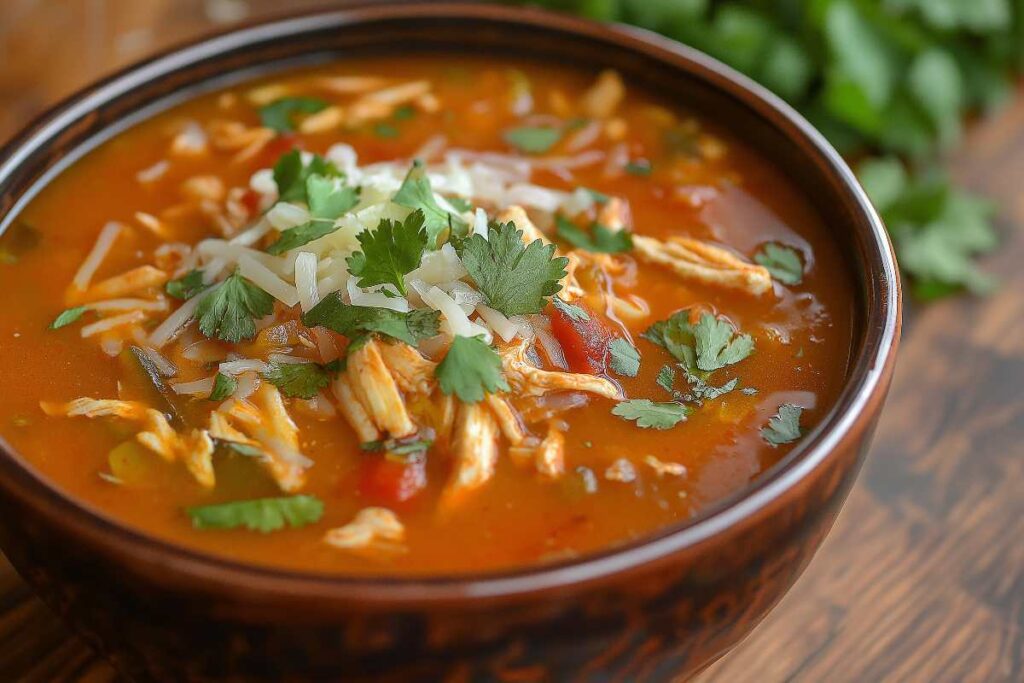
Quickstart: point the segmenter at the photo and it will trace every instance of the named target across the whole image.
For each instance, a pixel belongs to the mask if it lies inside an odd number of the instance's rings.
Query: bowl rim
[[[854,435],[867,407],[885,392],[899,336],[901,320],[901,285],[893,248],[883,224],[849,166],[817,130],[782,99],[740,73],[697,50],[644,29],[617,24],[608,24],[532,7],[517,7],[458,0],[431,3],[408,1],[356,5],[265,20],[206,35],[169,48],[79,90],[41,114],[0,147],[0,201],[6,181],[25,159],[101,104],[122,95],[135,84],[146,83],[212,56],[248,48],[263,41],[285,39],[330,26],[350,26],[378,20],[445,19],[514,24],[561,32],[572,38],[605,42],[689,74],[734,97],[785,132],[801,139],[808,166],[815,159],[822,177],[831,177],[851,201],[851,215],[860,214],[872,254],[853,262],[854,270],[865,270],[866,300],[875,304],[868,312],[860,354],[852,358],[848,377],[830,412],[788,455],[743,488],[713,504],[689,520],[655,530],[633,541],[556,563],[524,566],[500,571],[398,576],[314,573],[249,563],[190,548],[129,526],[61,492],[57,485],[48,482],[0,436],[0,488],[36,511],[51,517],[100,547],[160,569],[163,575],[196,578],[209,585],[261,593],[368,603],[383,606],[454,603],[475,599],[519,599],[568,588],[583,588],[698,547],[755,516],[821,467],[844,441]],[[51,180],[50,169],[27,186],[19,199],[5,209],[0,203],[0,228],[18,214],[33,194],[29,191]],[[97,136],[99,131],[73,146],[76,150]]]

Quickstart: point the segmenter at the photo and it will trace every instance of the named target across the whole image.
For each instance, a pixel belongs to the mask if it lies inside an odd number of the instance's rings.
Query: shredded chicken
[[[550,479],[560,478],[565,473],[565,436],[556,426],[553,421],[549,426],[548,433],[536,451],[535,458],[535,465],[538,472],[544,477]]]
[[[431,394],[436,383],[434,374],[437,364],[423,356],[418,350],[407,344],[400,342],[379,344],[378,349],[385,364],[402,390],[407,392],[420,393],[426,395]]]
[[[288,414],[278,389],[271,384],[264,381],[255,392],[246,399],[226,402],[222,408],[234,427],[256,442],[267,457],[263,464],[282,490],[288,492],[298,491],[305,484],[306,469],[313,463],[299,451],[298,428]]]
[[[216,484],[212,464],[213,442],[205,430],[194,430],[186,435],[181,435],[171,428],[163,414],[138,402],[81,397],[66,403],[41,402],[40,406],[47,415],[72,417],[81,416],[90,418],[115,417],[138,423],[142,429],[136,434],[137,441],[169,462],[182,461],[197,481],[206,488],[211,488]]]
[[[667,267],[684,279],[708,285],[716,285],[741,290],[753,295],[760,295],[772,290],[771,276],[766,268],[746,262],[725,249],[689,238],[673,237],[664,242],[650,237],[634,235],[633,240],[635,251],[642,260]]]
[[[368,507],[359,511],[351,522],[341,527],[329,530],[324,537],[324,541],[333,547],[369,557],[384,558],[406,552],[405,539],[405,528],[396,515],[388,509],[379,507]]]
[[[356,396],[348,377],[347,373],[341,373],[335,379],[332,385],[333,392],[338,402],[339,409],[355,432],[362,443],[379,440],[381,436],[380,432],[362,404]]]
[[[652,455],[648,455],[644,457],[643,462],[654,470],[659,478],[666,476],[685,476],[687,472],[687,468],[683,464],[679,463],[663,461]]]
[[[249,127],[240,122],[217,120],[211,122],[207,127],[213,146],[217,149],[237,152],[233,160],[236,164],[250,159],[260,152],[277,134],[273,129],[261,127]]]
[[[444,490],[441,501],[441,509],[450,509],[458,505],[468,494],[484,485],[493,477],[498,457],[498,425],[493,415],[483,402],[474,404],[460,404],[456,416],[453,450],[455,461],[455,469]]]
[[[506,440],[513,446],[517,446],[523,442],[527,435],[519,415],[504,396],[496,394],[488,394],[486,398],[487,403],[497,421]]]
[[[398,438],[411,435],[417,430],[410,417],[397,383],[385,363],[380,352],[381,343],[371,339],[350,355],[348,359],[347,372],[353,392],[375,424],[380,430]]]
[[[512,389],[520,394],[538,396],[551,391],[582,391],[612,399],[622,398],[619,389],[609,380],[593,375],[542,370],[528,361],[525,357],[530,341],[522,341],[516,344],[505,346],[499,349],[506,378]]]
[[[600,119],[610,117],[625,97],[625,87],[618,73],[613,70],[606,70],[599,74],[597,81],[583,96],[581,100],[581,108],[584,114],[590,117]]]

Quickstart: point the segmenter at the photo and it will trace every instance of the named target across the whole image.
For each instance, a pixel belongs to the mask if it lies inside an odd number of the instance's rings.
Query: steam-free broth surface
[[[830,409],[844,381],[850,351],[851,285],[842,257],[809,204],[775,167],[711,121],[605,75],[531,64],[434,56],[350,61],[269,78],[190,101],[120,134],[60,175],[29,205],[0,242],[0,435],[63,493],[121,523],[187,547],[258,564],[329,573],[422,574],[506,569],[577,556],[633,540],[683,520],[748,484],[790,450]],[[160,346],[154,331],[186,301],[168,294],[168,282],[220,268],[193,299],[224,293],[230,276],[262,290],[254,269],[264,262],[300,300],[302,262],[316,265],[313,299],[287,305],[270,294],[272,313],[253,312],[254,336],[233,342],[191,320]],[[515,312],[522,301],[501,304],[486,274],[474,276],[472,255],[493,249],[510,221],[529,244],[531,225],[558,247],[549,257],[550,273],[570,254],[570,272],[535,312]],[[434,326],[410,349],[423,364],[419,390],[404,380],[390,355],[401,342],[386,334],[341,333],[324,308],[336,300],[339,310],[408,304]],[[425,254],[446,243],[450,279],[431,283],[424,271],[381,264],[357,235],[379,231],[382,217],[401,225],[424,218]],[[336,199],[358,186],[355,206],[315,219],[316,188],[298,183],[306,197],[289,199],[304,220],[290,224],[271,170],[294,148],[325,156],[324,197]],[[393,384],[413,430],[407,433],[372,410],[377,395],[363,386],[347,404],[341,394],[371,368],[379,348]],[[303,502],[279,530],[246,529],[246,514],[217,504],[301,496]],[[118,223],[115,240],[84,288],[72,282],[108,222]],[[167,413],[168,397],[178,414],[156,450],[135,437],[152,426],[144,409]],[[393,198],[423,179],[441,199],[416,209]],[[289,229],[336,231],[277,254],[273,245]],[[246,409],[266,417],[269,405],[281,405],[294,423],[295,448],[288,447],[288,422],[246,422]],[[104,293],[97,284],[148,264],[150,280]],[[459,338],[496,363],[443,363]],[[256,226],[258,232],[247,261],[223,246]],[[711,246],[688,261],[668,247],[677,236]],[[470,313],[456,321],[435,306],[434,287]],[[541,391],[530,377],[532,367],[561,375],[559,388]],[[296,396],[279,374],[302,362],[302,394]],[[144,309],[89,307],[123,299],[160,302]],[[159,389],[147,372],[135,348],[155,352]],[[391,268],[402,284],[356,286]],[[59,312],[84,306],[78,319],[49,330]],[[661,345],[651,327],[670,319],[676,328]],[[109,415],[70,401],[107,398]],[[117,316],[126,321],[82,337],[89,326]],[[506,342],[492,321],[509,321],[518,334]],[[232,393],[209,400],[220,375]],[[210,426],[220,410],[234,432]],[[428,214],[438,206],[443,216],[434,235]],[[364,253],[363,275],[347,258]],[[513,365],[518,344],[528,366]],[[500,312],[488,322],[479,305]]]

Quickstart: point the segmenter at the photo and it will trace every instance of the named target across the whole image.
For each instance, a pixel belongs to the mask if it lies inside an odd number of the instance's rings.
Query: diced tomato
[[[424,457],[414,457],[405,462],[390,459],[380,454],[367,454],[362,460],[360,472],[359,491],[360,495],[376,505],[392,506],[409,501],[425,488],[427,481]]]
[[[247,189],[241,197],[241,203],[246,209],[250,217],[254,216],[259,213],[261,197],[257,192],[251,189]]]
[[[587,319],[572,315],[562,308],[551,304],[546,311],[551,321],[552,332],[557,341],[561,344],[565,358],[570,370],[577,373],[600,374],[605,372],[609,345],[614,337],[607,325],[582,303],[573,303],[575,307],[582,310]]]
[[[254,168],[266,168],[271,167],[277,162],[280,157],[294,148],[302,148],[295,133],[286,132],[279,134],[267,143],[255,158],[254,163]]]

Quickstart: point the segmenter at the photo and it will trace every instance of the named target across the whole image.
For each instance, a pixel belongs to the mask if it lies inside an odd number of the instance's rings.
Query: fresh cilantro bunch
[[[984,292],[992,281],[977,269],[976,259],[995,242],[990,206],[934,172],[939,155],[961,140],[964,115],[991,109],[1005,100],[1024,65],[1024,4],[1017,0],[826,0],[814,3],[789,0],[541,0],[529,2],[602,20],[635,24],[699,48],[750,76],[792,103],[845,154],[860,159],[885,157],[891,173],[898,163],[906,182],[890,178],[886,203],[878,206],[893,235],[901,266],[911,278],[919,295],[934,297],[961,291]]]

